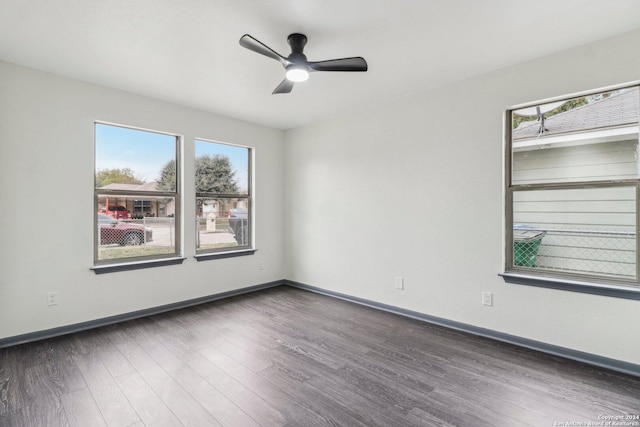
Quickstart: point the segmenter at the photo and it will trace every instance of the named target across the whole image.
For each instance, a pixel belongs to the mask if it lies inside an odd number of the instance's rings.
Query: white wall
[[[3,207],[0,216],[0,338],[91,320],[264,283],[283,278],[283,132],[127,93],[72,80],[6,63],[0,62],[0,193]],[[193,163],[195,137],[211,139],[255,147],[255,173],[256,239],[258,251],[255,255],[201,262],[195,261],[195,233],[188,220],[183,235],[185,260],[183,264],[132,271],[97,275],[90,270],[93,262],[93,158],[94,154],[93,123],[99,120],[178,134],[184,136],[184,218],[195,218]],[[60,304],[52,307],[46,305],[46,294],[50,291],[58,291]],[[258,268],[260,260],[265,262],[264,271]]]
[[[621,36],[560,53],[400,100],[286,132],[285,140],[287,190],[285,199],[287,276],[290,280],[535,340],[634,363],[640,363],[640,342],[637,338],[640,321],[639,301],[626,300],[505,283],[497,274],[503,271],[503,117],[505,109],[514,105],[640,79],[640,30]],[[481,306],[481,291],[494,292],[494,307]],[[394,276],[405,277],[405,291],[394,290]]]

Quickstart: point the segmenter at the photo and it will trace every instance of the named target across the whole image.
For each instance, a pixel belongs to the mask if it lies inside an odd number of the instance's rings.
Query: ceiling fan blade
[[[281,55],[276,52],[267,46],[251,36],[246,34],[241,37],[239,41],[240,45],[250,50],[268,57],[274,59],[278,61],[284,66],[288,65],[289,61]]]
[[[368,67],[366,60],[361,57],[353,57],[349,58],[345,58],[314,62],[309,62],[308,65],[311,71],[352,71],[360,72],[367,71]]]
[[[289,93],[293,90],[294,83],[286,78],[273,90],[272,94],[280,94]]]

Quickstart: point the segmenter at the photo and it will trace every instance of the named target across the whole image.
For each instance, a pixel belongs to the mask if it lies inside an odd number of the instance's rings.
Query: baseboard
[[[615,371],[635,376],[640,378],[640,365],[562,347],[467,324],[425,314],[382,303],[332,291],[289,280],[279,280],[179,302],[70,325],[0,339],[0,348],[31,342],[109,325],[192,306],[283,285],[287,285],[293,287],[333,297],[411,318],[507,343]]]
[[[103,318],[55,328],[0,339],[0,348],[6,347],[64,335],[104,326],[110,325],[126,321],[188,307],[265,289],[283,285],[283,280],[271,282],[247,287],[179,302],[169,304]]]
[[[557,356],[634,376],[640,377],[640,365],[579,351],[496,331],[421,313],[353,296],[332,291],[285,279],[283,283],[289,286],[341,299],[407,317],[472,334]]]

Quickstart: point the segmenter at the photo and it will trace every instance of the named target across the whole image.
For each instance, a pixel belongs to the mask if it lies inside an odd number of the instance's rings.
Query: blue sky
[[[175,137],[170,135],[96,123],[96,170],[119,168],[129,168],[134,171],[136,177],[145,182],[155,181],[158,177],[163,166],[169,161],[175,159]],[[219,154],[226,155],[230,159],[236,173],[236,178],[241,189],[246,189],[248,178],[248,161],[246,148],[197,140],[195,150],[197,156],[205,154],[214,155]]]

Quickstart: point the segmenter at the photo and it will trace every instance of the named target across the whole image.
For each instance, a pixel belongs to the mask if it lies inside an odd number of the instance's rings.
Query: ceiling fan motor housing
[[[307,42],[307,37],[303,34],[297,33],[293,33],[288,36],[287,40],[292,49],[292,53],[302,53],[305,46]]]

